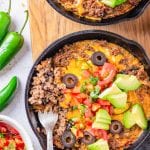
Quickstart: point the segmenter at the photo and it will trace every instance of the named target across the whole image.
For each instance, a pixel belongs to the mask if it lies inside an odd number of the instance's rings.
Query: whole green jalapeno
[[[26,18],[22,28],[21,29],[19,33],[17,32],[11,32],[7,34],[3,42],[1,43],[0,48],[0,70],[2,70],[12,59],[19,51],[22,47],[24,42],[24,37],[22,35],[22,31],[23,31],[28,20],[28,12],[26,9],[25,13],[26,11]]]
[[[11,0],[9,0],[9,7],[7,12],[0,11],[0,43],[1,43],[5,36],[8,32],[11,21],[10,13],[11,5]]]
[[[0,111],[2,111],[11,101],[15,93],[18,86],[18,78],[15,76],[13,77],[12,78],[8,84],[1,90],[0,91]]]

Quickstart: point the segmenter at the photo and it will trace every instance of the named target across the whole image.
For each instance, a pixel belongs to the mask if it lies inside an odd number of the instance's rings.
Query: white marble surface
[[[30,40],[30,36],[29,23],[28,23],[23,33],[23,35],[25,39],[25,43],[23,47],[12,62],[4,70],[0,72],[0,89],[9,82],[10,78],[15,75],[18,76],[18,77],[20,81],[20,85],[16,95],[13,100],[12,102],[1,114],[9,116],[14,119],[18,121],[26,130],[30,136],[33,142],[35,150],[41,150],[39,143],[32,130],[28,122],[25,110],[24,100],[25,86],[27,78],[27,77],[32,66],[32,58]],[[27,8],[27,0],[12,0],[12,8],[11,10],[12,22],[10,30],[13,30],[18,31],[23,23],[25,17],[24,10],[28,9]],[[0,0],[0,10],[7,10],[8,2],[8,0]]]

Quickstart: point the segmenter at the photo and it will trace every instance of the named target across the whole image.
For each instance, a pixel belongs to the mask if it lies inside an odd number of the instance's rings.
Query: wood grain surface
[[[124,22],[118,24],[106,26],[96,27],[84,25],[74,22],[64,17],[55,11],[46,1],[47,0],[29,0],[30,23],[31,35],[32,44],[33,56],[33,60],[35,60],[44,49],[50,44],[57,39],[69,33],[76,32],[74,31],[79,31],[89,29],[97,29],[109,31],[119,34],[129,39],[130,39],[134,40],[138,42],[144,47],[146,51],[150,58],[150,6],[148,6],[143,14],[137,19],[132,21]]]

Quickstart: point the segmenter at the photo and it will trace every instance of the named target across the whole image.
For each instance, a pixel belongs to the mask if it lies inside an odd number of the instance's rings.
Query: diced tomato
[[[93,122],[89,119],[89,120],[86,121],[86,126],[91,127]],[[88,118],[87,117],[87,119],[88,119]]]
[[[92,104],[89,99],[87,99],[83,101],[83,105],[84,104],[90,108],[91,108]]]
[[[100,100],[96,101],[102,106],[110,106],[111,105],[109,101],[105,100],[98,99]]]
[[[93,135],[96,136],[98,138],[103,138],[104,140],[108,140],[108,138],[107,131],[105,130],[92,128],[91,131],[88,132],[95,134]]]
[[[100,72],[101,77],[106,78],[108,77],[108,75],[110,75],[110,74],[113,75],[113,78],[115,76],[117,70],[116,70],[116,67],[113,64],[110,64],[110,63],[106,63],[103,65],[101,72]],[[107,75],[107,76],[106,76]]]
[[[96,70],[94,70],[93,76],[96,77],[100,77],[100,74],[102,67],[97,67]]]
[[[110,106],[102,106],[103,110],[104,108],[109,114],[110,112]]]
[[[113,113],[113,107],[111,106],[102,106],[103,110],[104,108],[111,116]]]
[[[6,127],[0,126],[0,132],[2,133],[6,133],[7,131]]]
[[[81,93],[80,92],[79,97],[85,99],[87,98],[87,95],[83,93]]]
[[[101,107],[99,103],[93,103],[92,106],[92,111],[95,112]]]
[[[16,135],[18,134],[18,131],[13,128],[11,128],[10,130],[9,128],[10,133]]]
[[[108,85],[108,87],[111,87],[113,83],[114,82],[110,82]]]
[[[90,71],[89,70],[85,70],[83,71],[83,75],[85,78],[89,78],[91,75]]]
[[[108,140],[108,135],[106,130],[101,130],[102,136],[102,137],[104,140]]]
[[[95,137],[100,138],[102,137],[102,134],[99,129],[92,128],[91,130],[93,133]]]
[[[95,71],[93,74],[94,77],[99,77],[100,76],[99,71]]]
[[[8,146],[9,144],[9,140],[6,140],[4,144],[4,146]]]
[[[93,114],[91,110],[90,109],[86,109],[85,113],[85,117],[88,118],[94,117],[93,116]]]
[[[81,130],[77,130],[77,138],[82,138],[83,136],[83,131]]]
[[[71,92],[71,93],[75,94],[79,94],[80,92],[80,87],[76,87],[72,89]]]
[[[63,90],[64,95],[65,94],[73,92],[71,90],[66,88],[66,89]]]
[[[110,115],[112,115],[114,110],[113,111],[113,106],[110,106],[110,113],[109,111]]]
[[[79,103],[83,103],[83,99],[82,98],[78,98],[77,100]]]
[[[78,93],[80,94],[72,94],[73,97],[76,98],[79,103],[83,103],[83,102],[87,97],[87,95],[83,93]]]
[[[103,88],[107,86],[108,84],[112,82],[117,72],[117,71],[114,65],[113,65],[109,63],[105,63],[100,73],[101,78],[103,78],[103,80],[98,82],[98,85]]]
[[[19,142],[21,143],[16,143],[17,150],[21,150],[24,149],[25,146],[23,142]]]

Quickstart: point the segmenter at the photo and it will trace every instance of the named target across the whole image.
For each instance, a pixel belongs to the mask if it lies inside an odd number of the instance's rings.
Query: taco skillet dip
[[[128,147],[135,142],[142,133],[148,126],[148,120],[150,116],[150,81],[148,76],[139,60],[132,55],[125,49],[115,44],[100,40],[86,40],[63,46],[56,55],[43,61],[38,65],[36,67],[36,73],[33,79],[32,86],[30,90],[30,95],[29,102],[33,111],[35,112],[42,111],[51,111],[59,113],[59,118],[53,131],[54,145],[59,149],[84,150],[122,150]],[[44,129],[38,127],[38,132],[45,133]]]
[[[82,17],[93,20],[99,20],[111,18],[122,15],[128,12],[137,6],[142,0],[52,0],[54,1],[57,3],[59,3],[66,11],[73,12],[71,13],[78,15],[76,16]]]

